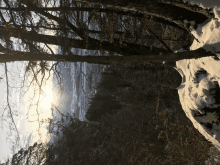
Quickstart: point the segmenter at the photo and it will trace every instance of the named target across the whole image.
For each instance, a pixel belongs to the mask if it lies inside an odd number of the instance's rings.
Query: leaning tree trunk
[[[204,22],[207,18],[208,17],[203,14],[189,10],[186,9],[181,7],[168,4],[160,3],[152,1],[142,1],[140,0],[132,2],[128,1],[122,1],[118,0],[117,2],[115,1],[109,0],[103,1],[105,0],[78,0],[76,1],[83,2],[92,2],[99,3],[105,5],[112,5],[115,7],[120,7],[121,9],[125,9],[131,11],[135,11],[141,12],[144,14],[153,15],[151,16],[157,17],[176,24],[184,29],[186,29],[191,35],[190,30],[190,24],[185,22],[184,20],[191,21],[195,21],[195,26],[199,23]],[[90,43],[94,43],[95,45],[99,45],[100,43],[95,39],[88,36],[82,29],[78,28],[77,28],[72,24],[66,20],[61,19],[57,17],[43,11],[39,10],[37,12],[47,17],[56,21],[61,24],[65,24],[77,34],[85,43],[87,45]],[[103,50],[114,51],[112,50],[108,50],[108,48],[115,48],[114,52],[125,55],[137,55],[137,54],[141,55],[136,47],[128,48],[127,45],[124,49],[122,44],[118,47],[112,43],[108,43],[102,42],[101,44],[103,48]],[[31,9],[37,8],[34,5],[26,0],[21,0]]]
[[[155,18],[161,19],[175,24],[180,27],[187,30],[190,34],[190,25],[188,22],[193,21],[195,21],[195,25],[194,28],[196,28],[198,23],[199,24],[203,22],[209,17],[213,17],[213,13],[212,15],[209,10],[206,10],[199,7],[193,7],[189,5],[183,3],[171,2],[168,4],[170,2],[163,0],[138,0],[131,2],[133,1],[127,0],[119,0],[115,1],[109,0],[75,0],[78,2],[94,3],[103,5],[107,7],[118,7],[121,9],[127,10],[131,12],[137,12],[142,13],[146,15],[150,15],[154,17]],[[185,20],[188,20],[186,24]]]
[[[87,55],[89,56],[71,55],[62,55],[40,54],[33,53],[27,52],[13,51],[6,49],[3,52],[5,51],[5,54],[1,54],[0,57],[0,63],[6,62],[19,61],[38,61],[42,60],[51,61],[57,61],[78,62],[84,62],[98,64],[98,63],[111,64],[115,64],[119,63],[126,64],[138,63],[140,62],[147,63],[152,62],[157,64],[164,65],[170,67],[175,67],[176,65],[176,61],[182,60],[183,59],[200,58],[210,56],[215,56],[215,54],[208,52],[202,48],[196,50],[176,53],[169,53],[165,54],[162,56],[153,54],[151,55],[144,55],[122,56],[95,56]]]
[[[159,3],[162,3],[169,4],[183,8],[184,8],[191,11],[200,13],[210,18],[214,18],[214,14],[212,12],[211,14],[211,9],[205,9],[201,7],[194,5],[192,5],[187,2],[185,3],[181,2],[181,0],[180,1],[164,0],[158,0]]]
[[[77,47],[74,48],[90,49],[95,50],[104,50],[114,52],[120,54],[124,56],[131,55],[140,55],[154,53],[158,54],[160,52],[166,53],[169,52],[165,49],[161,48],[153,48],[153,51],[149,46],[145,46],[141,45],[128,43],[123,42],[127,45],[122,45],[116,42],[117,43],[111,43],[107,41],[105,41],[101,42],[101,41],[90,37],[87,35],[86,35],[84,30],[75,26],[68,21],[52,15],[53,14],[50,14],[41,10],[37,10],[37,9],[33,4],[29,3],[27,3],[27,4],[30,9],[34,9],[39,13],[47,17],[56,21],[60,24],[65,24],[71,29],[82,39],[81,41],[72,39],[65,39],[67,42],[67,40],[71,40],[73,42],[68,42],[69,45],[73,44],[78,46]],[[49,37],[44,37],[49,41],[55,42],[55,40],[48,36]],[[85,48],[79,47],[79,46],[83,46],[81,45],[85,46]],[[16,35],[15,29],[13,35]],[[66,41],[62,41],[63,44]],[[23,36],[24,38],[24,35],[20,35]],[[26,34],[28,33],[27,31]]]
[[[8,34],[9,37],[14,37],[22,39],[26,39],[30,41],[46,43],[44,44],[50,44],[62,46],[64,43],[70,47],[78,48],[83,49],[98,50],[102,50],[111,51],[125,56],[134,55],[153,54],[151,53],[158,54],[159,54],[159,52],[167,53],[168,52],[166,49],[147,46],[132,43],[124,42],[123,41],[124,45],[120,45],[117,39],[115,39],[115,43],[111,43],[107,41],[105,41],[101,42],[101,41],[96,39],[90,38],[88,43],[87,46],[83,40],[81,40],[75,39],[49,35],[39,34],[38,33],[25,31],[21,29],[18,29],[11,27],[10,30],[0,26],[0,32],[3,34]]]

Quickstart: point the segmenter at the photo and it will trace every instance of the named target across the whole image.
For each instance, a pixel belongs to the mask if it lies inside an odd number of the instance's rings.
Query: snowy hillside
[[[182,0],[184,3],[188,3],[192,5],[197,5],[205,9],[214,8],[215,7],[219,7],[220,5],[220,1],[218,0]]]
[[[204,8],[213,7],[213,12],[215,15],[214,19],[209,18],[203,23],[198,26],[197,29],[193,29],[191,33],[199,40],[194,40],[193,44],[191,45],[190,50],[195,50],[199,48],[203,48],[207,51],[211,51],[217,55],[212,57],[207,57],[196,59],[189,59],[181,60],[176,62],[176,70],[180,73],[182,77],[182,81],[181,85],[177,88],[181,104],[184,111],[186,115],[192,122],[195,128],[197,128],[202,135],[220,150],[220,129],[219,125],[220,117],[220,86],[219,88],[220,80],[220,57],[218,53],[220,50],[220,1],[206,1],[196,0],[196,4]]]

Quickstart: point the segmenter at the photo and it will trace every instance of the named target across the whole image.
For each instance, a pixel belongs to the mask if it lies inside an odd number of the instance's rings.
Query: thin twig
[[[166,47],[166,49],[172,53],[174,52],[168,47],[166,43],[162,40],[152,31],[148,28],[147,29],[146,28],[147,32],[154,36],[158,41]]]

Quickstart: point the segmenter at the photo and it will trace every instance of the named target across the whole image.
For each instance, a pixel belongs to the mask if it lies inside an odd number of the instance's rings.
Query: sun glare
[[[51,105],[53,101],[53,96],[51,87],[46,85],[44,88],[42,93],[40,97],[40,104],[41,108],[45,110],[49,110],[51,107]]]

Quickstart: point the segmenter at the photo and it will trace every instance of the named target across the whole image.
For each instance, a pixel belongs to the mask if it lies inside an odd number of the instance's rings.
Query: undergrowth
[[[154,165],[165,164],[203,164],[210,157],[208,153],[211,145],[193,126],[191,122],[184,113],[179,102],[177,91],[168,88],[169,82],[175,81],[180,82],[176,72],[170,68],[166,68],[163,70],[158,69],[156,75],[154,71],[151,78],[154,82],[154,85],[150,85],[152,89],[149,89],[145,81],[148,81],[150,73],[148,73],[148,77],[143,71],[133,72],[127,69],[130,74],[123,73],[124,78],[129,80],[128,75],[133,76],[132,81],[133,88],[129,89],[122,89],[115,93],[125,105],[115,113],[111,114],[102,115],[98,121],[81,121],[73,118],[68,126],[62,128],[63,133],[63,137],[58,141],[56,145],[50,147],[47,153],[48,157],[47,163],[55,165],[61,164],[88,165],[99,165],[108,164],[131,165],[136,164],[144,165],[149,164]],[[165,79],[162,82],[163,76],[169,77],[169,80]],[[157,88],[161,83],[163,83],[163,87]],[[151,92],[150,96],[146,91]]]

